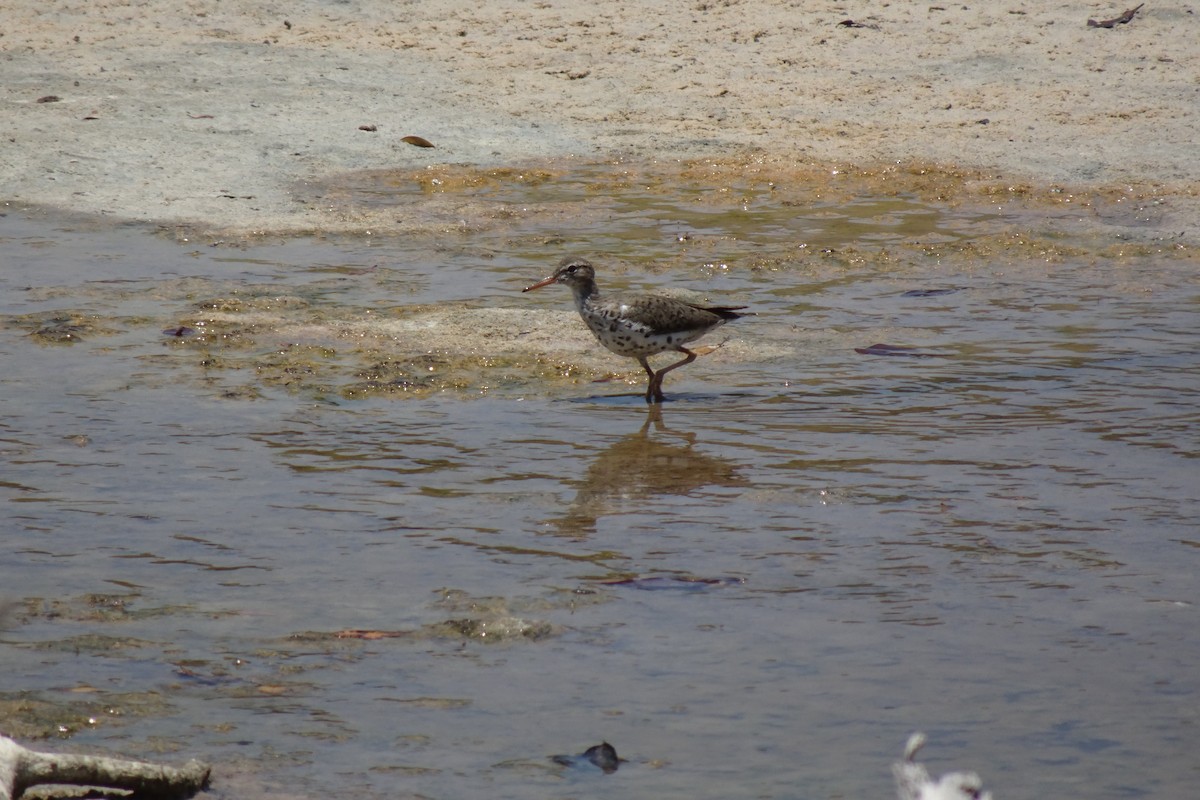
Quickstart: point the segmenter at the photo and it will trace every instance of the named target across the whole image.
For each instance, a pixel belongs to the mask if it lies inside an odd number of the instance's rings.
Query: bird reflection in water
[[[705,486],[746,487],[750,482],[740,475],[738,465],[731,460],[707,454],[696,447],[695,433],[672,430],[664,424],[662,405],[649,405],[646,419],[638,431],[621,438],[597,455],[576,485],[576,494],[565,516],[548,521],[558,536],[583,537],[593,533],[600,517],[627,509],[657,495],[684,495]]]

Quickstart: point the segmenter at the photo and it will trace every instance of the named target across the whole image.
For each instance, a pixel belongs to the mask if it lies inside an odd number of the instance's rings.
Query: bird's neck
[[[600,292],[594,280],[573,284],[572,289],[576,305],[581,309],[600,300]]]

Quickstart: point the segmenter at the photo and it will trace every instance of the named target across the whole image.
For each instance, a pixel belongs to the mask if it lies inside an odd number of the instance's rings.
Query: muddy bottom
[[[694,170],[581,164],[568,171],[440,172],[441,186],[378,172],[307,191],[345,215],[423,215],[410,234],[269,237],[231,242],[11,209],[0,221],[0,448],[4,456],[3,729],[31,745],[214,762],[216,795],[368,797],[891,797],[890,765],[911,729],[928,732],[930,769],[975,769],[998,798],[1187,796],[1196,784],[1197,600],[1197,284],[1192,255],[1149,203],[1091,198],[1082,214],[1040,189],[1010,206],[922,190],[795,194],[767,176],[725,177],[709,192]],[[666,379],[667,404],[647,408],[639,368],[592,343],[560,288],[520,295],[568,252],[593,258],[603,287],[661,287],[690,298],[750,305],[757,313],[710,337],[717,349]],[[613,772],[573,770],[549,759],[608,741],[625,761]]]

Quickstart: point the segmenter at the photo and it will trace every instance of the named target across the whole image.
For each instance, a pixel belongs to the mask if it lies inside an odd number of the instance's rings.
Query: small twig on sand
[[[1144,6],[1144,2],[1135,7],[1128,9],[1119,16],[1108,20],[1098,21],[1091,19],[1087,20],[1087,27],[1112,28],[1119,24],[1126,24],[1130,22],[1138,11]]]
[[[193,760],[180,767],[95,756],[46,753],[29,750],[7,737],[0,736],[0,800],[16,800],[30,787],[43,784],[83,786],[125,790],[136,793],[138,797],[156,800],[177,800],[191,796],[207,786],[210,770],[209,765]]]

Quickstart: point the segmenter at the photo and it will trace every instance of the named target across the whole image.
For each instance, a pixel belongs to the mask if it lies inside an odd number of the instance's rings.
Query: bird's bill
[[[557,281],[557,274],[548,277],[538,282],[523,289],[522,292],[527,292],[541,288],[552,284]]]

